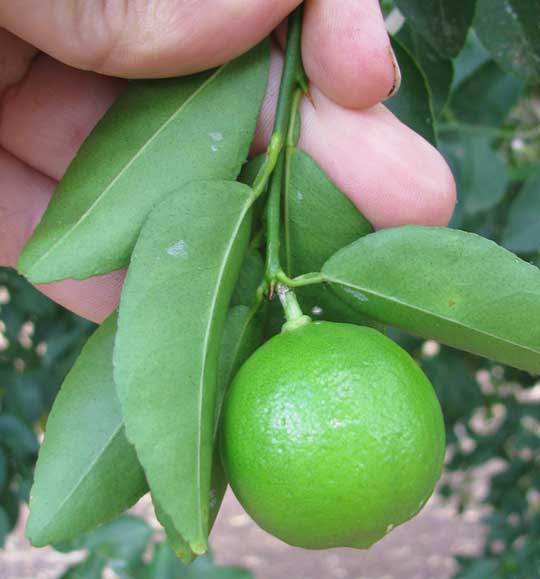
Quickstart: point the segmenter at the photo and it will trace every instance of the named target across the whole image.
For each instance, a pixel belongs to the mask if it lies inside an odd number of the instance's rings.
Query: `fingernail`
[[[391,98],[393,96],[398,92],[401,85],[402,76],[401,75],[401,71],[395,54],[393,50],[391,45],[389,45],[389,52],[391,59],[393,67],[394,75],[394,81],[391,89],[387,97],[387,98]]]

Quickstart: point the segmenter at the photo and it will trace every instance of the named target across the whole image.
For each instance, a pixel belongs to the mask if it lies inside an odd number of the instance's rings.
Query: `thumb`
[[[171,76],[190,73],[219,65],[243,53],[269,34],[285,16],[300,4],[300,0],[123,0],[27,0],[23,2],[0,2],[0,25],[45,52],[68,65],[109,75],[133,78]]]

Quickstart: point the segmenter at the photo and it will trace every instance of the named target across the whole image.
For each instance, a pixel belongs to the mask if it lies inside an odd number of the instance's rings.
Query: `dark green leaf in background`
[[[309,155],[296,148],[292,154],[288,184],[286,189],[284,238],[285,266],[289,275],[296,276],[320,270],[325,261],[340,249],[374,230],[349,199],[336,187],[325,173]],[[367,320],[340,300],[325,286],[317,285],[298,288],[297,293],[304,308],[308,311],[315,307],[322,308],[321,317],[333,321],[345,321],[363,323]]]
[[[248,153],[266,86],[268,70],[268,43],[265,42],[243,56],[213,71],[183,78],[132,82],[83,145],[56,191],[42,220],[23,252],[19,264],[19,270],[33,282],[47,282],[67,278],[84,278],[114,270],[127,264],[143,220],[154,204],[181,185],[197,179],[235,179]]]
[[[112,315],[91,337],[64,383],[48,419],[46,433],[37,464],[26,534],[34,545],[41,546],[71,538],[119,515],[138,500],[147,490],[144,474],[136,457],[135,450],[126,439],[120,405],[113,382],[112,358],[117,315]]]
[[[468,35],[464,46],[458,56],[453,60],[454,70],[454,77],[452,85],[453,90],[457,88],[462,82],[470,76],[484,64],[491,60],[491,56],[481,43],[473,29],[471,29]]]
[[[121,300],[119,326],[114,355],[115,379],[122,406],[128,437],[135,445],[153,494],[197,555],[207,550],[208,504],[214,443],[215,408],[218,386],[217,371],[220,345],[227,309],[247,248],[250,225],[249,211],[253,201],[252,190],[241,184],[215,181],[193,183],[174,193],[154,209],[143,227],[132,258]]]
[[[535,373],[540,372],[540,324],[533,322],[540,319],[540,271],[494,243],[474,234],[443,228],[407,226],[380,231],[365,237],[337,253],[324,266],[323,275],[340,297],[369,316],[419,336],[438,340],[448,345]]]
[[[1,504],[0,506],[0,548],[4,547],[7,535],[11,529],[10,521],[8,515]]]
[[[23,422],[18,418],[6,413],[0,415],[0,445],[3,445],[12,455],[17,460],[23,462],[30,456],[38,453],[39,445],[37,439],[33,431]]]
[[[143,519],[129,515],[124,515],[116,520],[87,533],[69,542],[56,544],[55,548],[64,553],[86,549],[91,552],[90,557],[99,557],[118,577],[129,577],[133,571],[139,568],[149,541],[153,534],[153,529]]]
[[[413,57],[406,48],[405,49],[395,37],[392,41],[392,46],[399,64],[402,75],[401,87],[396,95],[385,101],[385,104],[401,121],[433,144],[437,143],[434,128],[434,117],[429,89],[426,78]]]
[[[397,6],[414,29],[426,39],[437,51],[441,55],[447,57],[455,57],[460,51],[464,43],[469,29],[473,21],[475,12],[475,0],[394,0]]]
[[[9,473],[8,470],[8,458],[6,453],[0,446],[0,496],[4,490],[7,486]]]
[[[528,253],[529,252],[540,251],[540,171],[529,177],[511,206],[507,224],[504,231],[502,244],[511,251]]]
[[[477,16],[475,24],[475,28],[481,41],[491,53],[493,57],[505,70],[515,73],[531,83],[540,83],[540,35],[539,31],[540,13],[540,0],[478,0]]]
[[[456,131],[446,132],[440,134],[439,148],[450,165],[456,181],[458,194],[458,211],[466,215],[471,215],[490,209],[499,203],[503,197],[506,190],[508,180],[506,164],[501,157],[493,148],[490,139],[485,136],[461,133]]]
[[[503,123],[514,106],[522,95],[525,85],[523,81],[512,75],[506,74],[492,61],[487,61],[462,82],[453,94],[450,105],[453,115],[459,120],[474,125],[483,125],[497,127]]]
[[[104,570],[106,566],[107,560],[100,555],[95,554],[91,554],[82,562],[69,568],[61,577],[60,579],[102,579]]]
[[[137,577],[137,579],[252,579],[253,574],[246,570],[233,567],[219,567],[215,565],[209,554],[199,558],[195,563],[188,567],[179,562],[172,551],[167,544],[158,544],[155,548],[154,555],[151,561],[148,565]]]
[[[423,72],[427,80],[433,112],[436,118],[441,114],[448,100],[453,79],[454,73],[453,63],[451,59],[439,55],[435,49],[420,35],[410,25],[404,25],[397,36],[400,42],[402,42],[412,55]]]

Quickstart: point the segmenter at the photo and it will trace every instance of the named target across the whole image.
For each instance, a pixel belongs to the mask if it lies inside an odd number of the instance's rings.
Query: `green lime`
[[[395,527],[413,517],[428,500],[441,473],[445,444],[444,425],[440,406],[431,384],[413,359],[398,345],[373,328],[319,321],[276,336],[264,345],[246,362],[233,381],[224,408],[221,435],[222,457],[231,486],[244,508],[261,527],[289,544],[306,548],[319,549],[343,546],[366,549]]]

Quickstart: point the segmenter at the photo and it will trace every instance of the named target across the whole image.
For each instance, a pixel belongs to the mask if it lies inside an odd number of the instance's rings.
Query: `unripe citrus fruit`
[[[440,475],[443,462],[445,438],[441,409],[431,384],[413,359],[398,345],[373,328],[319,321],[273,337],[247,361],[233,381],[224,408],[221,436],[222,458],[233,490],[245,509],[261,527],[291,545],[316,549],[342,546],[368,548],[393,528],[414,516],[427,501]]]

